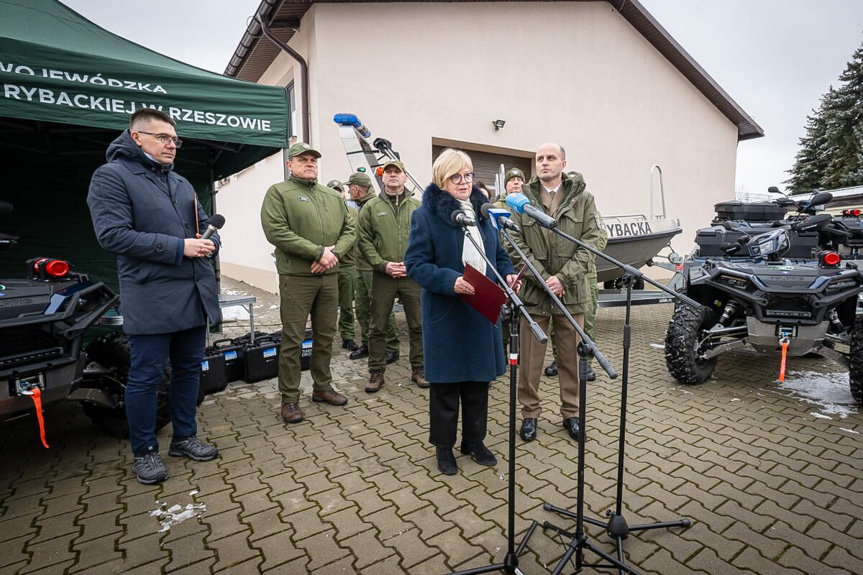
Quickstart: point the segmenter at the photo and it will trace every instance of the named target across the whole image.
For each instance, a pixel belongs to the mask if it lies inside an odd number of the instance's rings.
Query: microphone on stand
[[[451,218],[452,222],[460,226],[476,226],[476,220],[470,216],[462,210],[457,210],[452,213]]]
[[[518,233],[521,231],[520,226],[510,219],[510,212],[503,209],[492,207],[492,203],[485,203],[481,206],[480,210],[483,216],[491,220],[491,221],[496,228],[504,228]]]
[[[540,209],[530,204],[529,199],[524,195],[520,193],[507,194],[506,201],[507,205],[514,211],[520,214],[526,214],[535,220],[542,226],[549,229],[556,229],[556,222],[553,218],[546,214]]]
[[[216,232],[222,228],[225,222],[225,217],[219,214],[215,214],[209,219],[207,228],[202,235],[201,239],[208,239]]]

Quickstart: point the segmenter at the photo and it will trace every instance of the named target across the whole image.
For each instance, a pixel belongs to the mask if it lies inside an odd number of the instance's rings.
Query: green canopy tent
[[[288,97],[285,89],[246,82],[198,69],[145,48],[102,29],[56,0],[0,0],[0,161],[3,178],[0,187],[0,199],[14,204],[14,213],[0,217],[0,231],[20,235],[19,245],[11,251],[0,252],[0,277],[21,273],[25,259],[40,256],[67,258],[76,269],[114,284],[114,257],[101,251],[94,237],[85,200],[91,174],[105,159],[105,148],[128,124],[130,114],[143,106],[161,109],[177,121],[177,131],[184,142],[174,169],[192,182],[205,206],[210,206],[213,182],[241,170],[287,146],[289,127]]]

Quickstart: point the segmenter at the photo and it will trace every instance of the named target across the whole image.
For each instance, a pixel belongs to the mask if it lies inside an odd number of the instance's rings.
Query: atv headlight
[[[731,287],[738,289],[745,289],[748,283],[748,280],[734,276],[724,274],[719,276],[719,281]]]

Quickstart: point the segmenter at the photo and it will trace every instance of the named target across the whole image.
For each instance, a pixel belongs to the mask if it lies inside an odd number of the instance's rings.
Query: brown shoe
[[[298,423],[304,420],[304,414],[297,403],[292,403],[284,404],[281,405],[281,416],[286,423]]]
[[[348,401],[346,397],[332,390],[321,392],[313,390],[312,400],[315,402],[324,402],[330,405],[337,406],[344,406]]]
[[[424,372],[424,366],[412,368],[411,381],[416,383],[419,388],[429,388],[429,382],[425,379]]]
[[[384,375],[383,371],[371,371],[370,374],[369,381],[364,389],[368,393],[376,393],[381,387],[384,383]]]

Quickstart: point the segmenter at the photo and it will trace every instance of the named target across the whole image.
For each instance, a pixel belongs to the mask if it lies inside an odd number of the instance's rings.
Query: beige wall
[[[306,15],[292,46],[308,56],[311,75],[312,142],[323,154],[320,180],[345,179],[350,170],[332,116],[339,112],[355,112],[377,136],[389,139],[419,181],[429,181],[433,139],[465,142],[481,149],[533,150],[546,141],[557,141],[567,148],[568,168],[582,171],[600,210],[607,215],[649,211],[649,173],[653,163],[663,167],[668,215],[680,218],[685,231],[674,244],[681,254],[692,248],[695,229],[710,222],[714,202],[733,198],[737,129],[606,2],[542,4],[498,3],[316,4]],[[263,80],[270,84],[288,75],[289,58],[280,55]],[[259,246],[257,235],[249,234],[240,253],[271,252],[270,245]],[[247,199],[238,209],[258,211],[260,196],[243,194]],[[498,118],[506,120],[505,129],[495,133],[491,122]],[[227,245],[222,259],[230,263]]]

